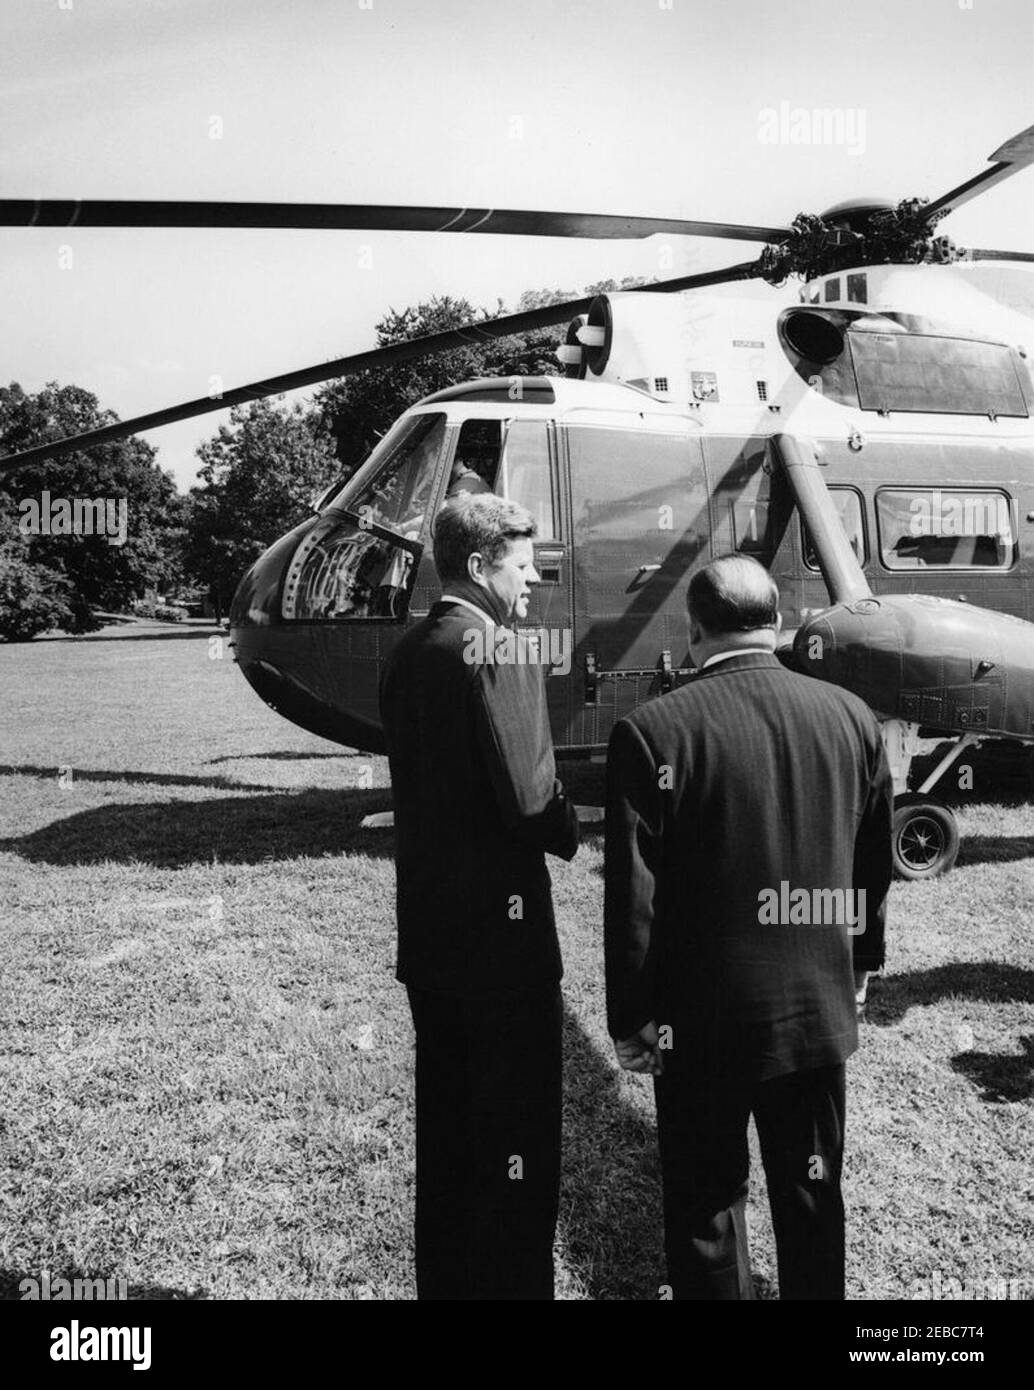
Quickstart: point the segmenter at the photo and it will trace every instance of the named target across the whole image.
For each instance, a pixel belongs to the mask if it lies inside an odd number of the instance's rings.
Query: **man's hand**
[[[622,1069],[643,1074],[660,1075],[663,1070],[663,1063],[658,1044],[659,1035],[655,1021],[651,1020],[631,1037],[623,1040],[613,1040],[617,1059]]]

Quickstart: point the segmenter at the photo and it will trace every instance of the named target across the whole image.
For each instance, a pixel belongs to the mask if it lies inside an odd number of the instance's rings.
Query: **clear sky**
[[[238,199],[400,203],[623,212],[777,224],[859,194],[936,196],[982,169],[994,148],[1033,121],[1034,5],[1020,0],[674,0],[150,0],[4,0],[0,12],[0,191],[7,197]],[[208,393],[212,375],[232,386],[369,347],[382,312],[444,292],[490,305],[543,286],[573,289],[609,275],[657,273],[659,244],[374,233],[0,229],[0,377],[34,391],[50,379],[86,386],[123,418]],[[961,244],[1034,250],[1034,169],[962,208],[943,227]],[[771,144],[761,139],[763,110],[839,108],[855,138],[840,145]],[[213,415],[150,434],[161,461],[185,487],[195,476],[194,448],[227,416]],[[747,259],[757,246],[683,239],[669,275]]]

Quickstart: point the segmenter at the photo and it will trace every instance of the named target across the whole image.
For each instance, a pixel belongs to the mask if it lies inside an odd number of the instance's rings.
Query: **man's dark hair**
[[[519,505],[494,494],[483,493],[476,495],[462,494],[442,508],[434,525],[433,546],[434,560],[442,583],[468,577],[467,562],[470,555],[478,551],[490,565],[497,565],[511,540],[535,536],[537,525],[531,514]]]
[[[751,557],[731,553],[716,559],[694,574],[689,585],[687,598],[690,615],[706,632],[715,634],[751,631],[764,628],[775,628],[778,617],[779,594],[777,587],[764,567]]]

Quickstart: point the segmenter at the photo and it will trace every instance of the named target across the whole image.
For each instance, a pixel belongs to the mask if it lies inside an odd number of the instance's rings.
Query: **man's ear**
[[[479,552],[473,552],[468,556],[467,563],[468,576],[475,582],[479,584],[483,582],[486,569],[486,565],[483,555]]]
[[[698,646],[703,640],[703,632],[698,622],[690,615],[689,640],[690,647]]]
[[[774,627],[774,632],[777,638],[782,629],[783,621],[781,612],[777,612],[776,621]]]

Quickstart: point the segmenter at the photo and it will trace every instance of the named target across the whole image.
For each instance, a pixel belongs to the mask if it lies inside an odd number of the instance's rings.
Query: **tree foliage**
[[[373,368],[325,385],[317,393],[316,402],[334,438],[343,478],[351,475],[403,410],[425,396],[462,381],[485,376],[554,375],[560,371],[554,353],[561,331],[557,326],[536,331],[478,342],[399,365]],[[474,307],[468,300],[440,296],[400,311],[390,310],[375,327],[378,347],[440,332],[508,312],[500,301],[492,310]],[[518,303],[518,312],[569,299],[572,294],[559,290],[526,291]]]
[[[27,543],[12,538],[0,545],[0,635],[9,641],[27,641],[40,633],[56,628],[67,630],[75,628],[69,581],[46,566],[33,564],[29,556]]]
[[[229,425],[221,426],[216,436],[199,447],[199,484],[191,489],[183,563],[191,578],[207,586],[220,610],[226,607],[242,575],[270,544],[311,512],[311,503],[341,473],[321,411],[297,403],[289,407],[278,401],[264,400],[233,409]]]
[[[156,466],[152,446],[133,438],[101,445],[59,460],[42,460],[0,478],[0,506],[6,538],[18,538],[18,548],[7,551],[7,604],[17,606],[16,593],[28,604],[31,594],[51,596],[58,625],[74,632],[99,626],[92,609],[123,609],[149,588],[160,588],[177,579],[184,506],[171,477]],[[30,394],[14,383],[0,389],[0,449],[6,455],[116,422],[114,412],[101,409],[95,396],[82,388],[49,383],[38,393]],[[46,493],[54,504],[59,499],[98,499],[125,504],[126,543],[113,545],[105,534],[33,534],[27,529],[33,519],[30,502],[44,510]],[[36,572],[38,583],[29,584],[26,567]]]

